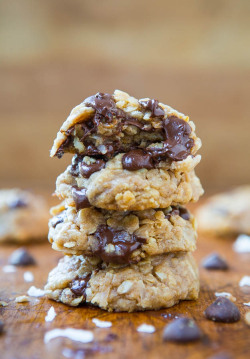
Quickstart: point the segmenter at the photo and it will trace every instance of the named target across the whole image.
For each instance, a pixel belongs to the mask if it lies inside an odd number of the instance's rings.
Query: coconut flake
[[[64,337],[78,342],[87,343],[92,342],[94,338],[93,333],[90,331],[78,329],[68,328],[64,329],[54,329],[45,333],[44,339],[44,343],[46,344],[53,339],[57,338],[58,337]]]
[[[16,297],[15,302],[20,303],[29,302],[30,300],[28,296],[24,295],[22,296],[20,296]]]
[[[236,240],[233,244],[233,248],[235,252],[240,253],[249,253],[250,251],[250,236],[243,234],[242,234],[238,236]]]
[[[246,303],[242,303],[246,306],[250,306],[250,302]]]
[[[0,308],[1,306],[4,307],[8,305],[8,303],[4,301],[0,301]]]
[[[225,297],[231,300],[232,301],[236,301],[236,299],[231,293],[227,292],[215,292],[215,296],[218,297]]]
[[[93,319],[92,320],[92,321],[97,327],[102,328],[108,328],[112,326],[112,323],[108,321],[103,321],[96,318],[95,318]]]
[[[23,276],[25,281],[28,282],[33,282],[34,280],[34,276],[32,272],[28,271],[25,271]]]
[[[15,266],[11,265],[7,265],[2,268],[3,272],[8,273],[12,273],[16,272],[16,270]]]
[[[140,325],[137,329],[137,332],[150,333],[154,333],[155,331],[155,327],[153,325],[144,324]]]
[[[36,297],[40,297],[44,296],[46,292],[43,290],[39,288],[34,287],[36,286],[31,286],[28,291],[29,292],[27,292],[29,296]]]
[[[250,276],[242,276],[244,277],[240,280],[239,285],[241,287],[246,286],[250,286]]]
[[[49,322],[53,321],[56,316],[57,315],[53,306],[51,306],[47,313],[46,318],[45,316],[45,321],[48,322]]]

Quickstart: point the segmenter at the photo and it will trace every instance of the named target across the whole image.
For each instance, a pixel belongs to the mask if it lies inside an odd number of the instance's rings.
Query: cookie
[[[201,140],[195,135],[195,127],[188,117],[180,113],[168,106],[153,100],[147,98],[139,100],[121,91],[117,90],[111,95],[109,94],[99,93],[86,99],[79,105],[73,109],[58,133],[51,151],[51,156],[61,157],[66,152],[87,156],[98,156],[104,159],[109,159],[120,153],[127,153],[133,150],[139,149],[143,151],[147,165],[153,166],[162,160],[175,161],[181,161],[190,155],[194,156],[201,145]],[[145,168],[144,164],[141,168]]]
[[[49,210],[47,204],[43,198],[30,192],[19,189],[2,189],[0,192],[0,242],[11,241],[20,243],[25,242],[30,240],[46,238],[48,231]]]
[[[209,234],[221,236],[231,235],[244,233],[250,235],[250,186],[241,186],[231,191],[213,196],[203,205],[199,207],[196,214],[198,221],[199,229]]]
[[[95,165],[97,161],[93,158],[88,157],[84,157],[82,161],[75,163],[75,157],[72,163],[57,179],[56,184],[56,195],[61,199],[65,199],[68,205],[72,206],[76,205],[79,208],[93,206],[109,210],[130,211],[144,210],[150,208],[166,208],[171,205],[184,205],[191,201],[197,201],[203,193],[202,187],[198,178],[195,174],[193,169],[199,160],[198,156],[191,158],[190,156],[186,159],[179,163],[172,163],[171,166],[161,163],[159,168],[147,169],[146,168],[134,171],[130,171],[122,169],[122,153],[105,163],[105,167],[93,173],[87,179],[83,174],[81,168],[89,163]]]
[[[90,258],[82,256],[66,256],[60,260],[58,266],[50,272],[45,288],[48,298],[73,306],[76,306],[82,303],[88,303],[109,311],[127,311],[127,312],[157,309],[170,307],[182,300],[194,300],[198,298],[199,287],[198,270],[191,253],[171,253],[168,254],[150,257],[136,264],[124,265],[108,265],[94,258]]]
[[[194,251],[196,247],[196,223],[194,218],[184,207],[170,207],[166,209],[158,210],[151,209],[143,211],[133,212],[121,212],[101,210],[92,207],[78,210],[74,207],[65,207],[63,203],[56,207],[52,208],[51,212],[54,216],[49,223],[49,235],[48,237],[53,249],[69,254],[97,256],[106,262],[118,263],[122,264],[135,263],[146,257],[170,252],[185,251]]]

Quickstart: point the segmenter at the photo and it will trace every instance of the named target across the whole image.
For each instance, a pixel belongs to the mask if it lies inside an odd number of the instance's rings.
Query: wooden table
[[[37,261],[37,266],[17,268],[16,273],[4,273],[2,267],[7,264],[9,256],[17,246],[1,246],[0,257],[0,300],[8,302],[8,306],[0,308],[0,318],[5,324],[5,333],[0,336],[0,359],[19,359],[64,358],[68,355],[64,348],[78,349],[84,349],[85,354],[76,354],[73,358],[93,357],[104,358],[169,358],[173,359],[178,358],[208,358],[219,353],[227,353],[233,358],[246,358],[250,356],[250,343],[249,339],[250,329],[244,322],[243,316],[250,308],[242,304],[250,301],[250,292],[243,291],[239,286],[239,282],[242,277],[250,274],[250,254],[236,254],[232,249],[233,239],[227,238],[223,239],[211,238],[199,235],[198,249],[195,255],[199,264],[204,256],[215,250],[225,257],[231,268],[227,271],[210,271],[200,268],[201,282],[201,293],[198,301],[186,301],[169,309],[139,313],[110,313],[91,307],[72,308],[43,298],[32,298],[32,302],[20,304],[15,303],[16,296],[26,294],[31,284],[41,289],[44,285],[49,271],[56,266],[61,254],[53,251],[47,242],[28,246],[29,250]],[[203,339],[199,342],[185,345],[163,342],[162,335],[164,326],[170,322],[175,315],[182,315],[194,318],[205,334]],[[238,323],[230,324],[216,323],[206,320],[203,313],[205,308],[215,300],[215,293],[223,291],[229,292],[237,298],[236,303],[242,314],[242,318]],[[58,338],[45,345],[44,340],[44,333],[54,328],[65,328],[67,327],[92,330],[94,334],[94,343],[88,344],[82,344]],[[156,328],[156,332],[152,334],[139,333],[135,330],[142,323],[153,324]],[[112,327],[104,329],[97,328],[92,322],[93,317],[112,322]],[[57,315],[53,322],[45,322],[46,313],[53,304]],[[33,272],[35,279],[33,283],[26,283],[23,278],[23,273],[28,270]],[[110,337],[110,333],[116,334]]]

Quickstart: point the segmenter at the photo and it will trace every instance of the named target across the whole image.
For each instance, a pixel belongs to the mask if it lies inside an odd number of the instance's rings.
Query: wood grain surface
[[[198,241],[198,247],[195,256],[199,264],[204,256],[214,251],[222,255],[228,262],[231,268],[227,271],[210,271],[200,268],[201,284],[201,292],[198,301],[187,301],[165,310],[136,313],[109,313],[93,307],[72,308],[49,300],[45,298],[32,298],[31,303],[15,304],[15,297],[25,294],[32,284],[41,289],[44,285],[49,271],[56,266],[61,254],[53,251],[48,242],[26,246],[37,261],[37,265],[24,268],[18,267],[15,273],[4,273],[2,267],[8,263],[8,256],[19,246],[13,245],[7,245],[1,246],[0,255],[0,299],[7,302],[8,306],[0,308],[0,319],[5,323],[5,332],[0,337],[0,359],[18,359],[67,358],[71,354],[71,358],[130,358],[186,358],[191,359],[206,358],[223,353],[229,355],[229,358],[247,358],[250,354],[249,336],[250,330],[244,321],[244,314],[250,309],[242,304],[250,301],[250,292],[244,291],[239,286],[239,282],[242,277],[250,274],[250,254],[237,254],[232,249],[233,238],[212,238],[200,235]],[[195,319],[204,333],[204,338],[198,342],[184,345],[164,342],[162,336],[164,326],[170,322],[174,316],[187,316]],[[237,323],[231,324],[215,323],[207,320],[203,313],[206,307],[215,300],[215,292],[229,291],[236,299],[236,304],[240,310],[243,318]],[[94,342],[89,344],[81,344],[60,338],[53,340],[45,346],[44,341],[44,334],[54,328],[65,328],[90,329],[94,335]],[[136,328],[143,323],[152,324],[157,328],[154,334],[137,333]],[[92,322],[93,318],[111,321],[113,327],[104,329],[97,328]],[[51,323],[45,321],[46,313],[53,304],[57,315]],[[33,283],[26,283],[23,278],[23,273],[28,270],[32,271],[35,278]]]

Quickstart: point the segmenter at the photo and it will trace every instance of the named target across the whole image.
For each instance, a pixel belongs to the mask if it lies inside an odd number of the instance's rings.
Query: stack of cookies
[[[84,100],[81,104],[74,108],[58,133],[51,151],[51,156],[62,157],[65,152],[74,154],[71,165],[58,178],[56,184],[56,194],[61,201],[60,205],[51,209],[52,218],[49,223],[49,240],[52,244],[52,248],[65,254],[56,268],[51,271],[45,288],[49,298],[74,306],[84,303],[95,305],[110,311],[133,311],[164,308],[172,306],[182,300],[197,299],[199,290],[198,270],[191,253],[196,249],[196,234],[195,219],[184,206],[191,201],[197,201],[203,192],[200,182],[194,171],[201,158],[197,153],[201,145],[200,139],[196,137],[194,124],[187,117],[168,106],[148,98],[139,100],[117,89],[113,95],[99,93]]]

